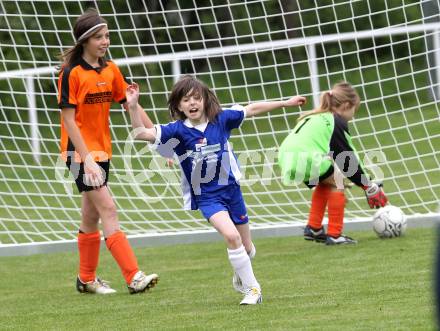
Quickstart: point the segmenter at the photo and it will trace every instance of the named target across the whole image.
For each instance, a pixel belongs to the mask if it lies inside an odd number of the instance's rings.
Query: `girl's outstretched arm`
[[[132,126],[134,130],[135,139],[148,141],[152,143],[156,140],[156,128],[145,128],[141,112],[144,111],[138,106],[139,92],[139,87],[135,82],[127,87],[126,94],[127,105],[129,112]]]
[[[246,117],[250,117],[266,113],[271,111],[282,107],[299,106],[306,104],[306,98],[301,96],[295,96],[287,100],[281,101],[271,101],[252,103],[245,107],[246,111]]]

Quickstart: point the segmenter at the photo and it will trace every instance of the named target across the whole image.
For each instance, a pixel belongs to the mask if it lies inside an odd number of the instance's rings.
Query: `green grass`
[[[136,249],[136,253],[141,266],[148,272],[158,272],[161,278],[157,287],[147,294],[130,296],[124,286],[119,271],[107,250],[102,252],[98,273],[110,282],[119,293],[109,296],[79,295],[74,287],[77,264],[77,254],[69,253],[0,258],[0,330],[7,330],[256,330],[434,330],[432,290],[432,271],[434,244],[437,239],[432,229],[409,229],[405,237],[389,240],[378,240],[372,231],[351,233],[360,243],[355,247],[327,247],[321,244],[306,242],[300,237],[256,239],[257,256],[254,262],[254,270],[263,288],[264,300],[262,306],[238,306],[241,296],[233,291],[231,284],[232,271],[226,256],[225,245],[221,242],[182,245]]]

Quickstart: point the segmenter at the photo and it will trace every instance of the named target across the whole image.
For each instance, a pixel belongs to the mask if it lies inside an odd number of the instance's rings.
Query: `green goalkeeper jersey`
[[[317,182],[331,175],[334,171],[333,164],[335,163],[345,176],[358,186],[367,186],[369,183],[369,179],[353,145],[346,120],[336,113],[326,112],[307,116],[299,121],[290,134],[285,138],[280,147],[278,161],[280,167],[282,172],[283,183],[287,185],[293,183],[297,184],[301,182],[308,184],[313,182]]]

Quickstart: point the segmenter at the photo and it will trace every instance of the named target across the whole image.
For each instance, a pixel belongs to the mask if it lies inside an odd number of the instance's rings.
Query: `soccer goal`
[[[385,190],[392,204],[400,207],[414,224],[430,224],[439,217],[440,181],[440,108],[440,17],[438,1],[286,1],[140,1],[117,0],[113,1],[0,1],[0,254],[28,253],[72,247],[77,234],[80,217],[80,197],[59,154],[60,114],[57,104],[57,55],[74,43],[72,28],[75,19],[92,4],[108,20],[112,45],[108,54],[121,68],[128,79],[139,83],[142,93],[140,102],[155,123],[169,123],[166,102],[168,94],[179,74],[192,73],[212,87],[224,106],[235,104],[245,105],[251,101],[274,100],[299,94],[308,97],[308,103],[301,110],[310,110],[317,104],[320,92],[328,90],[336,81],[346,80],[352,83],[361,95],[361,108],[349,127],[361,158],[375,178],[383,180]],[[151,152],[145,144],[130,141],[129,116],[116,103],[111,114],[113,153],[109,186],[116,202],[123,231],[140,244],[190,241],[194,238],[212,238],[212,229],[199,212],[182,211],[179,167],[166,167],[166,160]],[[299,113],[299,109],[283,109],[265,116],[249,119],[230,137],[244,173],[241,182],[253,232],[270,235],[295,233],[306,222],[311,192],[304,186],[283,186],[277,164],[277,148],[294,126]],[[368,223],[373,213],[368,207],[362,191],[355,187],[348,191],[347,224]]]

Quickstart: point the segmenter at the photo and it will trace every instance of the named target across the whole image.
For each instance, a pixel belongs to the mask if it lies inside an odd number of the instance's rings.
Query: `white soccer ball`
[[[381,238],[389,238],[398,237],[404,234],[406,230],[407,225],[406,221],[406,217],[400,208],[391,205],[387,205],[377,211],[373,217],[373,229],[376,234]]]

